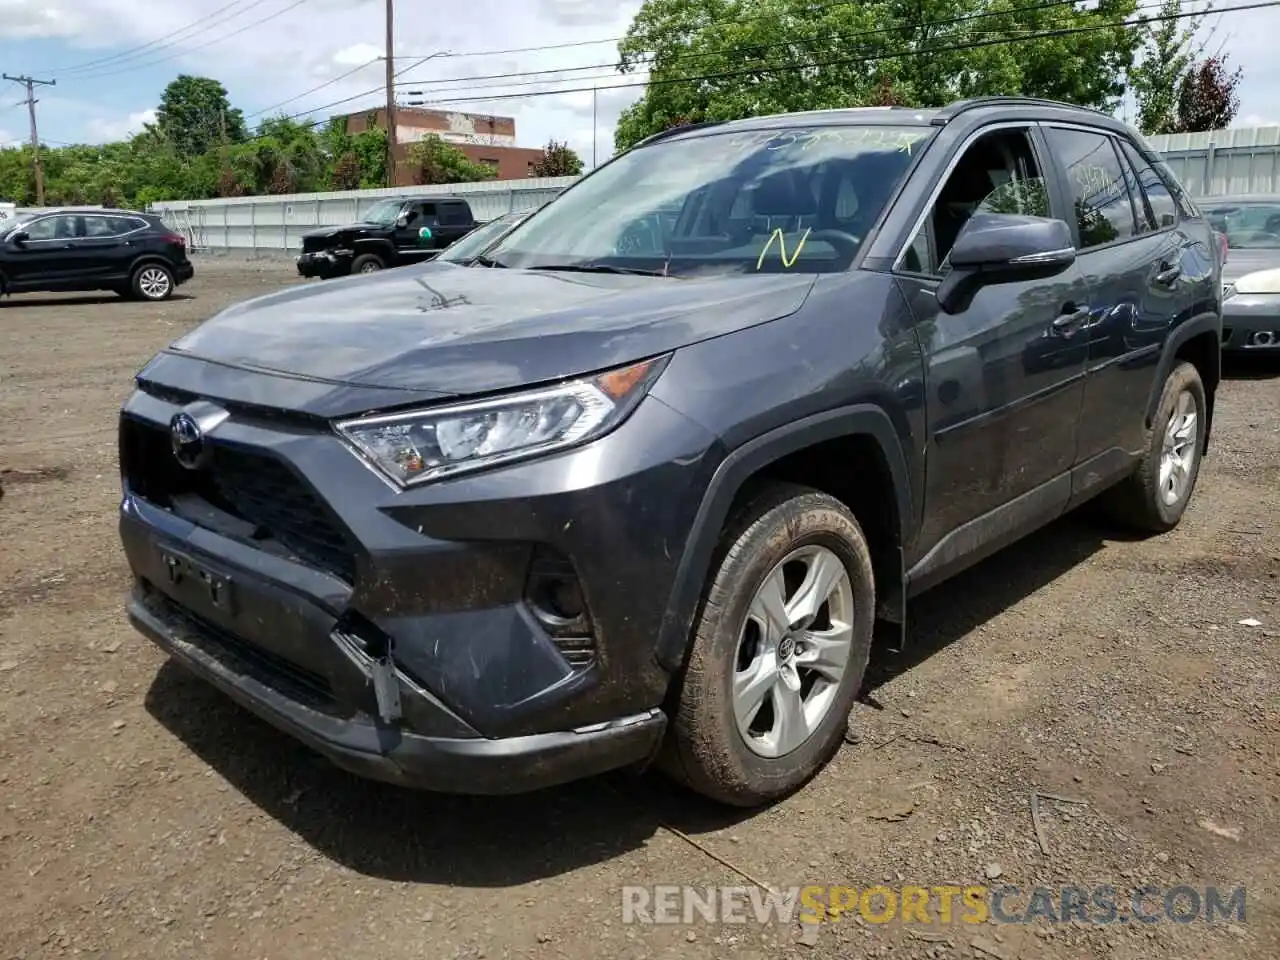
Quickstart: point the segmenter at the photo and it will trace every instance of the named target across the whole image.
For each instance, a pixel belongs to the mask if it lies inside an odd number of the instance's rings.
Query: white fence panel
[[[1253,193],[1280,193],[1280,126],[1236,128],[1198,133],[1165,135],[1147,138],[1153,148],[1163,155],[1169,166],[1194,197],[1204,197]]]
[[[152,204],[149,211],[162,217],[167,225],[187,235],[193,249],[214,252],[292,252],[300,248],[302,235],[310,230],[354,222],[372,205],[389,197],[456,197],[468,200],[477,221],[484,222],[512,211],[533,209],[552,199],[578,177],[562,177],[443,185],[438,186],[188,201],[171,201]]]

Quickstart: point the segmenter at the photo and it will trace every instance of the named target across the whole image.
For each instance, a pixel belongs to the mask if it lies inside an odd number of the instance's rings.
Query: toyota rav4
[[[249,709],[357,774],[430,789],[478,793],[528,790],[651,761],[706,795],[730,804],[755,805],[797,790],[838,748],[865,673],[876,617],[903,624],[909,598],[1080,504],[1100,496],[1119,519],[1151,534],[1173,529],[1187,508],[1207,446],[1221,359],[1221,262],[1211,229],[1157,155],[1128,126],[1100,113],[1038,100],[992,97],[932,111],[852,108],[685,127],[654,136],[592,172],[466,265],[441,262],[270,294],[225,310],[162,351],[141,370],[120,418],[121,538],[136,580],[127,610],[138,630]]]

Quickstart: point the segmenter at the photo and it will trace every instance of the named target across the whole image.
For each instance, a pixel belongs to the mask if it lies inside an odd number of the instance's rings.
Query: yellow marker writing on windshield
[[[789,258],[787,253],[785,235],[781,228],[776,228],[759,254],[756,270],[760,270],[767,254],[776,240],[779,246],[779,256],[784,268],[790,268],[795,264],[812,229],[808,227],[800,238],[793,254]]]

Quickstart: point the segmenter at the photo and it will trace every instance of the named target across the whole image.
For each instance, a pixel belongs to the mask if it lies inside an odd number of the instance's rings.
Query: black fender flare
[[[395,248],[391,241],[383,238],[361,238],[355,240],[352,245],[355,256],[370,254],[378,255],[388,267],[394,266],[396,258]]]
[[[705,491],[680,560],[654,652],[659,664],[672,673],[683,665],[690,639],[690,625],[701,598],[718,540],[734,500],[750,477],[769,464],[807,447],[842,437],[869,436],[877,443],[888,466],[896,501],[899,543],[905,531],[914,529],[914,509],[910,478],[901,441],[887,412],[875,404],[856,404],[826,411],[780,426],[735,448],[718,465]]]
[[[152,253],[141,253],[131,261],[128,270],[128,278],[131,284],[135,274],[142,265],[150,263],[156,264],[161,266],[173,273],[174,267],[172,263],[164,257],[158,254]]]
[[[1215,385],[1221,381],[1221,349],[1222,321],[1220,313],[1206,313],[1198,315],[1179,325],[1170,332],[1163,345],[1147,405],[1144,423],[1148,428],[1153,423],[1165,383],[1177,361],[1177,353],[1190,339],[1208,333],[1214,336],[1215,349],[1211,352]],[[1207,452],[1213,413],[1214,402],[1212,391],[1208,398],[1208,409],[1206,413],[1205,448]]]

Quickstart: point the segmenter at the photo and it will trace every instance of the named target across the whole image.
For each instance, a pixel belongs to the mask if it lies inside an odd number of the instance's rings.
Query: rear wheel
[[[794,792],[820,770],[841,743],[850,709],[860,688],[870,651],[874,608],[874,581],[868,545],[855,517],[840,501],[804,486],[777,485],[755,500],[725,531],[719,563],[706,590],[661,767],[708,797],[737,806],[755,806]]]
[[[382,261],[378,256],[371,254],[365,254],[355,258],[350,269],[353,274],[363,274],[375,272],[382,270],[385,267]]]
[[[137,268],[132,276],[130,288],[132,294],[140,300],[159,301],[167,299],[172,295],[174,288],[173,276],[166,266],[156,263],[144,263]]]
[[[1197,370],[1191,363],[1179,362],[1166,380],[1152,425],[1147,432],[1147,445],[1137,471],[1108,493],[1106,507],[1116,521],[1146,533],[1167,532],[1177,526],[1188,505],[1198,477],[1203,451],[1208,407],[1204,386]]]

